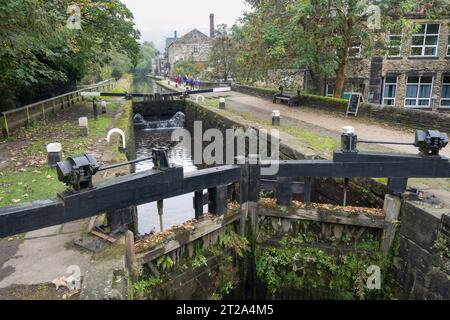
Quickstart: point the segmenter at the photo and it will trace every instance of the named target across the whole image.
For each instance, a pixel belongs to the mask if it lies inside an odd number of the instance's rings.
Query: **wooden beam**
[[[175,235],[169,238],[164,242],[156,245],[147,251],[137,254],[137,260],[139,264],[146,264],[158,258],[179,248],[227,226],[228,225],[233,223],[240,218],[240,212],[229,215],[219,216],[212,218],[208,218],[198,222],[193,230],[185,231],[185,234],[178,236]]]
[[[297,209],[291,208],[287,213],[277,209],[266,208],[260,206],[258,210],[258,216],[265,216],[286,219],[315,221],[328,223],[348,225],[381,229],[385,228],[387,224],[382,217],[378,218],[378,217],[369,216],[363,213],[357,214],[341,211],[330,211],[322,209],[317,209],[313,208],[309,209]]]

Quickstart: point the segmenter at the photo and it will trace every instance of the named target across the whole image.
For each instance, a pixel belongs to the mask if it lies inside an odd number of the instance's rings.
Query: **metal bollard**
[[[357,136],[355,133],[354,127],[348,126],[342,128],[341,143],[341,150],[344,152],[358,152],[357,147]]]
[[[47,145],[48,161],[48,163],[49,167],[53,168],[57,166],[57,163],[61,161],[62,157],[62,145],[59,143],[51,143]]]
[[[87,136],[88,134],[88,118],[86,117],[81,117],[80,119],[79,117],[79,122],[80,132],[81,136]]]
[[[220,98],[219,101],[219,109],[225,109],[226,103],[226,102],[225,98]]]
[[[280,111],[278,110],[273,110],[272,113],[272,125],[275,126],[280,126],[281,122],[281,120]]]

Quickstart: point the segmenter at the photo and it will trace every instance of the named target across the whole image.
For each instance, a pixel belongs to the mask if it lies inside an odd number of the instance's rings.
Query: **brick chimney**
[[[215,26],[214,15],[212,12],[210,15],[210,38],[214,38],[215,36]]]
[[[174,31],[174,38],[177,39],[177,31]]]

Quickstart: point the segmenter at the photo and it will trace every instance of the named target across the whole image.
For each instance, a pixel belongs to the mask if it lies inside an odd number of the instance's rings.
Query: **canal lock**
[[[258,231],[255,244],[250,241],[250,223],[246,223],[246,229],[243,235],[239,219],[175,250],[163,254],[142,266],[140,274],[132,286],[133,297],[137,299],[354,299],[382,298],[393,293],[392,257],[379,254],[380,231],[375,229],[314,221],[309,222],[262,215],[258,220]],[[150,156],[152,148],[163,145],[169,146],[169,160],[183,167],[185,172],[201,169],[206,166],[194,166],[190,151],[171,141],[171,134],[174,128],[169,125],[174,115],[185,115],[185,128],[193,131],[193,121],[202,120],[204,129],[215,128],[222,130],[236,127],[232,120],[221,117],[188,100],[181,99],[169,101],[134,101],[136,158]],[[172,237],[173,241],[186,242],[185,229],[195,228],[193,201],[194,193],[164,200],[162,233],[157,202],[137,207],[137,229],[136,248],[138,257],[147,242],[159,237]],[[381,215],[385,186],[371,180],[369,189],[361,186],[369,181],[351,181],[347,195],[347,204],[351,211],[367,207],[367,214]],[[328,179],[312,181],[311,201],[316,210],[323,212],[343,209],[339,207],[343,200],[343,181]],[[367,267],[375,264],[385,268],[383,282],[390,285],[384,290],[366,290]],[[259,204],[261,210],[286,209],[277,207],[273,191],[261,192]],[[228,196],[230,201],[229,212],[238,211],[236,190],[228,189]],[[153,167],[151,160],[135,165],[136,172],[147,170]],[[303,207],[305,200],[303,195],[293,195],[294,206]],[[205,213],[209,210],[205,204]]]

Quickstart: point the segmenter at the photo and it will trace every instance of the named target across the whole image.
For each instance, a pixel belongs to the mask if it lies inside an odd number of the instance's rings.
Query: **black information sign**
[[[347,115],[352,115],[357,116],[361,101],[365,101],[360,93],[351,93],[351,94],[348,107],[347,110]]]

